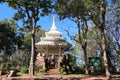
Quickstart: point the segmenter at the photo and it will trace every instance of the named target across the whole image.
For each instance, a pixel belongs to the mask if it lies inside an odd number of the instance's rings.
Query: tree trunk
[[[106,47],[105,42],[105,36],[104,32],[100,33],[102,34],[101,39],[102,44],[103,56],[103,61],[105,69],[106,77],[110,77],[110,73],[108,65],[108,61],[107,56],[106,49],[105,45]]]
[[[101,24],[100,28],[101,32],[101,42],[103,54],[103,62],[104,64],[106,77],[110,77],[110,73],[108,65],[108,62],[106,50],[105,38],[105,34],[104,30],[105,26],[105,17],[106,9],[104,0],[100,0],[101,3],[100,3],[101,17]]]
[[[88,67],[88,60],[87,56],[86,51],[84,52],[85,56],[84,54],[85,64],[85,74],[88,75],[89,74]]]
[[[82,45],[82,47],[84,52],[84,56],[85,66],[85,74],[88,75],[89,74],[88,67],[88,61],[86,48],[87,47],[87,43],[86,41],[84,45]]]
[[[34,59],[35,47],[35,26],[37,25],[33,25],[31,35],[31,55],[29,68],[29,75],[32,76],[34,75]]]

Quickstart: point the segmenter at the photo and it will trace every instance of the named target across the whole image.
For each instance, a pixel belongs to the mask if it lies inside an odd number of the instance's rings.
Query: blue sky
[[[66,29],[70,31],[72,33],[70,34],[75,34],[75,27],[73,29],[73,25],[74,27],[75,25],[76,24],[72,22],[68,19],[66,19],[61,21],[57,18],[59,17],[55,15],[56,16],[54,16],[56,21],[56,25],[58,29],[58,31],[62,32],[62,36],[65,38],[66,38],[67,41],[71,43],[72,43],[72,42],[69,37],[68,37],[66,32],[65,31]],[[5,19],[12,19],[13,16],[16,11],[13,9],[6,6],[8,5],[4,4],[0,4],[0,21],[1,21]],[[41,17],[40,18],[39,22],[38,20],[38,25],[41,25],[43,29],[48,30],[49,30],[52,24],[53,15],[47,15],[49,16]],[[22,26],[22,24],[19,20],[18,25],[21,26]]]

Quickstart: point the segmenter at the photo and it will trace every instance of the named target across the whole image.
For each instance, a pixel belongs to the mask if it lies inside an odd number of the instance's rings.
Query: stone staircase
[[[50,69],[46,72],[49,74],[59,74],[59,69],[57,68],[52,68],[54,69]]]

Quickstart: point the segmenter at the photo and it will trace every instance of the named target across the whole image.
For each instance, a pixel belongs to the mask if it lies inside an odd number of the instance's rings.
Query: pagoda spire
[[[51,26],[50,30],[57,30],[55,22],[55,19],[53,15],[53,19],[52,28]]]

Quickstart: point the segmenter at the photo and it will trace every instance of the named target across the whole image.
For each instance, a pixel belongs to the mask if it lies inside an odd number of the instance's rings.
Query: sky
[[[73,44],[73,43],[68,36],[65,30],[69,30],[71,33],[71,35],[75,34],[76,30],[75,32],[75,28],[72,27],[75,26],[75,23],[72,22],[68,19],[67,19],[60,21],[57,15],[52,15],[53,14],[43,17],[40,17],[40,20],[38,21],[38,25],[41,25],[44,30],[49,30],[52,25],[53,16],[55,17],[56,25],[58,29],[59,32],[62,32],[62,35],[66,40],[72,44]],[[6,6],[8,5],[4,4],[0,4],[0,21],[1,21],[5,19],[12,19],[13,16],[16,11],[13,9]],[[19,26],[22,26],[22,22],[20,20],[18,23]]]

